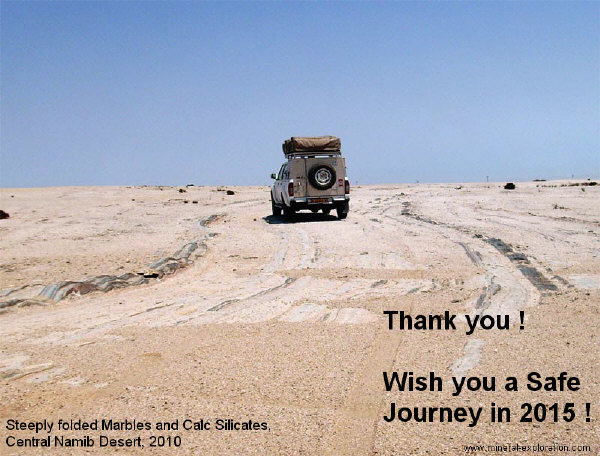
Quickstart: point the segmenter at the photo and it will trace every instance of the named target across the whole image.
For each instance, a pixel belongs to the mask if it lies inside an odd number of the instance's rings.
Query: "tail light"
[[[294,191],[293,182],[289,182],[288,185],[288,195],[290,196],[294,196]]]
[[[349,180],[345,180],[345,194],[349,194],[350,192],[350,184]]]

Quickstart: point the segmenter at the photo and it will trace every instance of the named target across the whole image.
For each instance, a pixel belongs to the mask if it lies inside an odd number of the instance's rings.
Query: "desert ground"
[[[35,432],[6,430],[8,420],[100,419],[154,421],[229,419],[269,423],[266,431],[104,431],[113,438],[142,436],[145,448],[68,448],[47,450],[53,454],[107,454],[358,455],[465,454],[464,445],[541,444],[588,445],[591,450],[559,454],[597,454],[600,450],[600,343],[600,187],[568,184],[586,181],[518,182],[516,190],[504,190],[502,184],[416,184],[353,187],[348,219],[304,212],[290,222],[270,215],[269,187],[73,187],[0,190],[0,208],[11,215],[0,222],[0,454],[41,454],[41,449],[7,447],[6,436],[31,437]],[[392,401],[401,406],[507,406],[514,413],[510,422],[492,423],[486,414],[473,428],[464,423],[385,422]],[[458,314],[457,331],[388,330],[386,310],[402,310],[409,314]],[[451,376],[515,376],[524,382],[518,391],[468,392],[452,396]],[[443,391],[385,392],[382,371],[427,375],[432,371],[445,379]],[[577,415],[573,421],[519,423],[520,404],[574,402]],[[533,370],[545,377],[565,372],[580,379],[579,391],[528,391],[524,377]],[[510,315],[510,330],[478,330],[467,336],[465,316]],[[181,447],[148,447],[150,435],[181,436]],[[519,326],[520,311],[524,311],[523,329]],[[588,423],[584,404],[591,404]],[[81,431],[63,434],[81,438]],[[501,454],[487,449],[476,454]]]

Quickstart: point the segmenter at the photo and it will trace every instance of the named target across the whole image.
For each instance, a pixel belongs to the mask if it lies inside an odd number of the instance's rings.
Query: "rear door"
[[[345,159],[340,156],[336,157],[311,158],[305,159],[305,165],[307,180],[307,196],[312,197],[344,196],[344,182],[346,175]],[[333,184],[330,188],[322,189],[316,188],[313,183],[316,178],[317,182],[322,177],[327,175],[327,171],[317,178],[314,171],[318,171],[323,166],[333,172]]]
[[[293,180],[294,186],[294,197],[306,197],[306,192],[307,182],[305,168],[305,158],[293,158],[288,161],[289,178]]]

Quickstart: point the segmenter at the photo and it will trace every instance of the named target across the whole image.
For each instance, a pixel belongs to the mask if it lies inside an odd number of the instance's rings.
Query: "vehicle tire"
[[[326,190],[330,188],[335,184],[336,180],[336,174],[333,168],[327,165],[322,164],[320,165],[316,165],[311,168],[308,173],[308,177],[310,182],[313,187],[320,190]]]
[[[280,216],[282,212],[282,211],[281,207],[276,206],[274,202],[273,198],[271,195],[272,213],[275,216]]]
[[[285,218],[291,218],[295,216],[295,210],[289,207],[284,205],[283,210],[283,214]]]
[[[347,201],[346,203],[336,208],[338,218],[341,220],[346,219],[348,214],[349,208],[349,204]]]
[[[317,213],[318,211],[318,209],[311,209],[312,214],[313,213]]]
[[[329,208],[323,208],[322,210],[323,214],[328,215],[331,211],[331,209]]]

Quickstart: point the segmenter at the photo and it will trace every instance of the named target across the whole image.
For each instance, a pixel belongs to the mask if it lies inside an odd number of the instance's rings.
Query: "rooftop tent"
[[[338,137],[332,136],[321,136],[317,137],[292,137],[284,142],[282,145],[284,155],[295,153],[310,152],[339,152],[341,149],[341,141]]]

